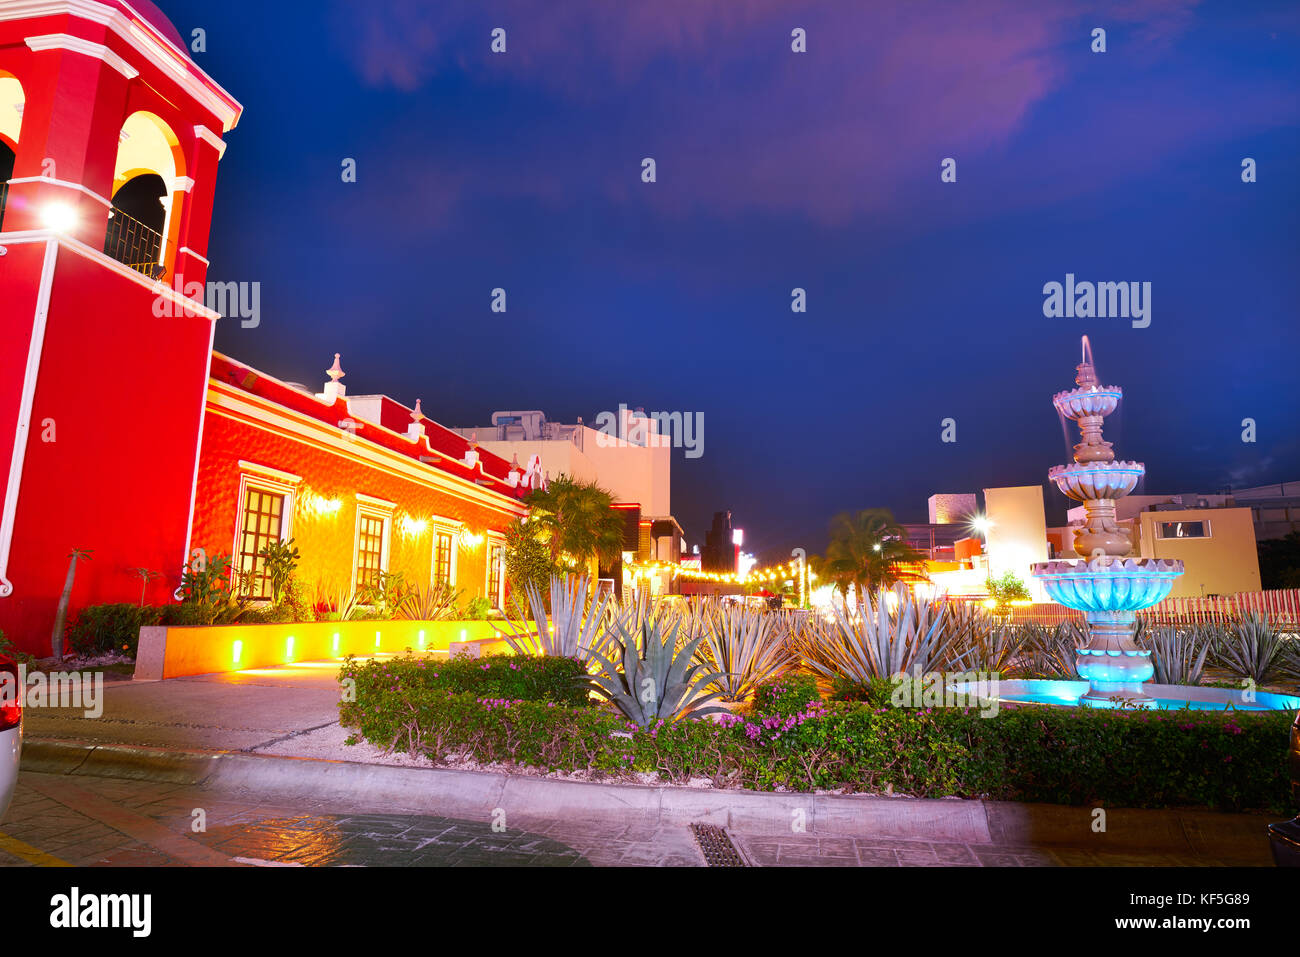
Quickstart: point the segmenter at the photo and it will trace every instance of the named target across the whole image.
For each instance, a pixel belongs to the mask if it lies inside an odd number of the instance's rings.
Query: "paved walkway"
[[[525,864],[550,866],[609,865],[703,866],[705,857],[686,823],[638,823],[630,802],[616,818],[589,819],[571,808],[559,821],[534,815],[502,831],[500,821],[465,819],[478,811],[474,802],[461,802],[459,812],[440,800],[408,805],[404,813],[375,813],[395,808],[393,793],[377,792],[366,806],[348,778],[330,794],[314,791],[290,766],[268,757],[241,760],[272,762],[298,793],[269,793],[246,785],[182,784],[94,776],[103,770],[63,775],[23,771],[13,806],[0,827],[0,864],[165,865],[311,864],[400,866]],[[337,758],[338,662],[330,661],[147,683],[107,681],[102,716],[93,719],[74,708],[29,709],[25,716],[27,739],[66,740],[95,744]],[[1192,821],[1163,815],[1157,824],[1191,837],[1176,854],[1126,837],[1089,841],[1085,837],[1061,847],[1060,836],[1029,845],[991,826],[980,843],[941,822],[897,832],[926,840],[899,840],[848,830],[845,837],[790,832],[765,814],[734,814],[726,833],[743,859],[752,866],[983,866],[1272,864],[1261,819],[1209,814]],[[531,779],[513,801],[488,802],[535,809]],[[1014,816],[1033,806],[1004,804],[998,813]],[[897,805],[907,822],[922,810]],[[196,808],[202,812],[203,829],[194,830]],[[700,811],[706,817],[710,796],[704,791]],[[917,802],[952,810],[948,802]],[[147,755],[140,774],[149,776]]]
[[[135,682],[129,679],[105,680],[102,716],[88,718],[82,708],[29,708],[24,715],[25,733],[34,737],[205,750],[254,750],[338,721],[340,690],[335,680],[340,662],[330,661],[152,682]]]

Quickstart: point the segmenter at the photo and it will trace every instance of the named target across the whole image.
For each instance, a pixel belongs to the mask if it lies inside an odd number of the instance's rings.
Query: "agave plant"
[[[983,608],[971,603],[949,604],[947,615],[950,640],[948,665],[954,670],[970,670],[1006,674],[1021,655],[1025,644],[1024,632],[1000,621]]]
[[[1213,663],[1239,678],[1253,680],[1260,685],[1275,679],[1284,663],[1285,648],[1284,640],[1276,629],[1271,626],[1267,616],[1249,612],[1242,619],[1216,631],[1211,650]]]
[[[1063,676],[1073,680],[1080,679],[1076,667],[1077,649],[1086,645],[1088,638],[1079,621],[1071,620],[1050,627],[1032,622],[1014,626],[1022,643],[1018,670],[1030,677],[1053,678]]]
[[[1168,626],[1147,626],[1137,638],[1138,646],[1151,649],[1155,683],[1163,684],[1199,685],[1211,643],[1211,633],[1203,627],[1195,627],[1181,634],[1175,628]]]
[[[586,658],[590,652],[600,647],[602,633],[607,624],[606,610],[610,600],[609,594],[597,593],[588,600],[591,582],[587,577],[553,576],[550,585],[550,602],[551,614],[548,621],[545,602],[539,590],[530,584],[525,587],[532,621],[532,629],[528,623],[528,613],[515,601],[516,619],[507,619],[503,636],[517,654]]]
[[[396,609],[397,617],[410,620],[431,621],[450,619],[456,617],[461,590],[454,590],[447,582],[436,582],[427,587],[413,586],[401,599]]]
[[[705,635],[697,636],[678,649],[678,633],[682,625],[680,620],[666,622],[667,616],[654,616],[636,623],[631,615],[625,615],[612,622],[609,638],[613,653],[608,657],[597,650],[589,649],[588,656],[601,670],[587,678],[593,690],[601,697],[611,702],[638,727],[646,727],[659,720],[672,721],[687,717],[699,717],[727,710],[708,703],[719,698],[722,692],[707,690],[721,679],[721,675],[706,670],[706,665],[697,661],[697,652]]]
[[[882,589],[859,617],[835,606],[835,630],[828,641],[822,629],[807,630],[799,644],[801,656],[807,665],[827,678],[843,677],[861,683],[906,672],[933,670],[947,662],[953,639],[945,627],[946,601],[927,601],[914,598],[905,585],[895,585],[891,610],[888,590]]]
[[[777,677],[789,669],[795,660],[786,647],[784,622],[774,613],[741,607],[724,607],[711,603],[702,608],[704,643],[702,647],[721,676],[716,686],[725,701],[746,701],[760,683]],[[691,628],[695,621],[693,615],[684,627]]]

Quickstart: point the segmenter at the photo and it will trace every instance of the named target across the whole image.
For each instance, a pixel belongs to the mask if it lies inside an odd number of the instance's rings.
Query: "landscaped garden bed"
[[[568,681],[587,669],[581,662],[552,656],[527,659],[504,657],[439,663],[412,657],[345,665],[339,678],[353,681],[354,698],[341,706],[341,720],[360,739],[442,764],[512,766],[544,772],[582,772],[592,777],[642,783],[650,773],[666,784],[709,778],[717,787],[861,792],[1136,807],[1206,807],[1221,810],[1290,811],[1289,787],[1283,773],[1291,714],[1194,711],[1135,712],[1037,707],[1006,709],[984,718],[975,709],[895,709],[878,690],[859,702],[809,700],[793,708],[788,694],[778,707],[706,720],[686,718],[639,726],[606,703],[575,701]],[[532,668],[529,679],[508,677],[512,666]],[[758,702],[782,696],[760,690]]]

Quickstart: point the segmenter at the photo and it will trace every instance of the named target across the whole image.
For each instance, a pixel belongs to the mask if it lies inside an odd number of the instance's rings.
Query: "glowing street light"
[[[41,216],[42,222],[48,229],[62,233],[70,232],[76,227],[78,220],[76,210],[72,207],[62,203],[52,203],[43,208]]]

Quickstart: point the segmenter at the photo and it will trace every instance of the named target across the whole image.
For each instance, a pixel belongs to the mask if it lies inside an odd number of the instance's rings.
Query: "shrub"
[[[842,676],[838,676],[832,680],[830,699],[834,701],[866,703],[878,708],[889,707],[892,694],[895,686],[890,678],[875,678],[868,682],[862,682]]]
[[[779,678],[759,684],[755,689],[752,707],[753,712],[760,714],[790,715],[801,711],[811,702],[821,700],[816,678],[805,674],[787,674]]]
[[[988,719],[963,709],[893,709],[853,703],[812,704],[793,714],[752,719],[726,714],[718,721],[656,721],[642,728],[607,707],[572,708],[557,702],[490,696],[478,691],[457,692],[443,685],[393,680],[394,661],[365,681],[358,680],[356,701],[341,705],[342,723],[373,743],[444,761],[451,755],[483,763],[505,763],[548,770],[585,771],[626,779],[631,772],[656,772],[669,783],[709,777],[719,786],[875,792],[890,790],[925,797],[957,797],[1112,806],[1198,806],[1226,810],[1291,811],[1285,764],[1290,714],[1189,711],[1131,712],[1040,707],[1005,709]],[[444,664],[429,662],[422,667],[438,670]],[[357,673],[351,662],[342,674]]]
[[[468,601],[461,615],[464,620],[482,620],[490,617],[492,609],[491,602],[486,597],[476,596]]]
[[[397,659],[371,661],[360,665],[350,658],[345,662],[343,674],[357,680],[358,700],[366,692],[387,687],[401,693],[415,694],[434,689],[455,693],[472,693],[480,697],[514,700],[552,701],[580,708],[591,703],[582,681],[586,673],[585,666],[576,659],[553,656],[533,657],[490,655],[475,659],[462,655],[450,660],[419,658],[408,655]]]
[[[161,608],[122,603],[93,605],[83,608],[67,629],[67,644],[80,654],[87,655],[115,652],[135,655],[139,639],[139,631],[142,626],[159,624],[163,616]]]

